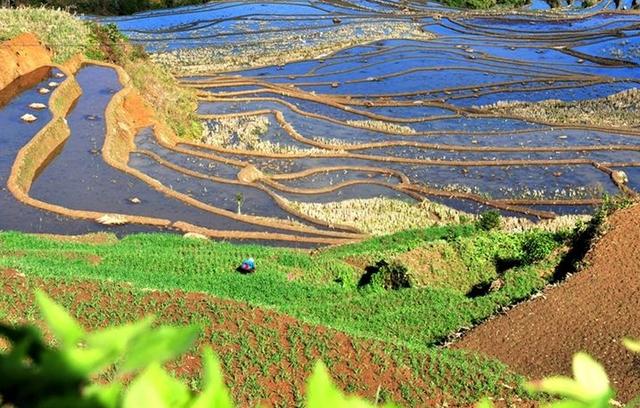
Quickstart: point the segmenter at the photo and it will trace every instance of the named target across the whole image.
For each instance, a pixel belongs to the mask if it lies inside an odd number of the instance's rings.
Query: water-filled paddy
[[[71,135],[37,176],[29,194],[36,199],[71,209],[160,218],[217,231],[278,234],[305,237],[357,238],[340,229],[316,221],[289,208],[286,200],[313,203],[381,197],[415,202],[426,198],[475,213],[494,207],[507,214],[547,217],[557,214],[588,213],[603,195],[636,190],[640,182],[640,133],[633,117],[639,103],[632,91],[640,80],[640,15],[629,12],[596,12],[599,8],[611,10],[615,3],[600,3],[590,10],[567,6],[561,11],[539,13],[471,14],[429,3],[362,2],[224,2],[99,20],[115,24],[198,95],[201,119],[207,122],[208,133],[201,141],[165,145],[149,127],[139,132],[126,162],[128,174],[111,166],[102,158],[106,108],[122,85],[111,68],[87,66],[76,75],[83,93],[67,117]],[[0,109],[13,133],[2,138],[1,176],[6,178],[18,150],[52,118],[46,110],[35,124],[25,125],[18,120],[26,101],[48,100],[34,91],[49,79],[45,75]],[[105,228],[88,221],[72,221],[20,205],[3,189],[3,228],[18,228],[11,215],[20,210],[35,212],[23,229],[36,230],[83,231]],[[612,172],[625,171],[629,184],[614,183]],[[530,8],[546,8],[535,1]]]
[[[563,19],[558,15],[471,16],[453,12],[434,18],[425,8],[410,18],[420,23],[424,31],[435,35],[434,39],[395,38],[360,44],[310,59],[228,72],[184,76],[184,85],[198,89],[202,99],[199,111],[209,122],[223,122],[231,116],[267,117],[271,127],[261,135],[266,141],[293,152],[291,157],[254,158],[262,155],[251,148],[239,149],[237,142],[215,147],[219,154],[253,163],[265,172],[298,172],[324,166],[379,166],[405,174],[413,184],[439,189],[469,192],[488,198],[529,200],[532,209],[541,206],[535,200],[568,200],[558,203],[557,210],[564,213],[573,199],[597,199],[604,193],[615,194],[619,189],[610,178],[610,171],[638,162],[638,131],[620,124],[619,128],[557,117],[531,118],[491,111],[492,104],[510,102],[534,103],[555,99],[568,104],[600,99],[637,87],[638,17],[628,13],[590,15],[586,10],[580,18],[575,9]],[[259,19],[320,31],[306,19],[296,20],[293,8],[289,18],[263,15]],[[343,178],[327,173],[324,178],[314,177],[312,186],[337,184],[353,177],[345,173]],[[576,201],[570,211],[587,212],[592,210]],[[380,14],[375,17],[383,21],[390,16]]]

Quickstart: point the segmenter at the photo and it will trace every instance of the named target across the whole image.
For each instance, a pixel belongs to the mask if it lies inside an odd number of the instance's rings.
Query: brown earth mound
[[[0,43],[0,73],[0,89],[2,89],[22,75],[29,73],[43,66],[51,65],[51,57],[49,51],[46,49],[35,35],[27,33],[10,40]]]
[[[621,339],[626,336],[640,338],[640,204],[619,212],[610,219],[610,230],[597,244],[589,256],[589,265],[586,269],[571,277],[562,285],[549,289],[543,296],[521,305],[473,330],[453,347],[475,350],[501,360],[517,371],[534,378],[557,374],[570,374],[572,354],[585,350],[603,364],[609,374],[613,385],[618,391],[617,400],[627,401],[640,392],[640,359],[626,350],[621,344]]]
[[[130,92],[125,98],[123,102],[124,109],[129,115],[134,127],[138,129],[154,125],[153,115],[154,117],[154,112],[146,105],[138,92]]]
[[[464,264],[458,253],[455,252],[448,243],[436,241],[427,245],[419,247],[404,253],[396,258],[408,267],[414,282],[419,286],[448,287],[456,289],[465,292],[470,289],[468,279],[464,279],[468,273],[468,269]]]

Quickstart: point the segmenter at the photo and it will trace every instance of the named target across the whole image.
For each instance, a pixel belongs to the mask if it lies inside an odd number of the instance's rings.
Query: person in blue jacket
[[[254,272],[255,270],[255,260],[252,258],[248,258],[243,261],[241,265],[240,269],[245,272]]]

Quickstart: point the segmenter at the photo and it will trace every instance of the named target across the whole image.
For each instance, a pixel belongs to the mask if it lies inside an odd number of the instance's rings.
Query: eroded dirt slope
[[[49,53],[36,36],[32,34],[23,34],[13,39],[0,43],[0,89],[2,89],[19,77],[46,65],[51,65],[51,57]]]
[[[610,219],[611,229],[598,243],[590,254],[589,267],[572,277],[562,285],[549,289],[544,296],[519,306],[505,314],[483,324],[466,335],[455,347],[475,350],[501,360],[517,371],[534,378],[555,374],[570,374],[571,358],[576,351],[586,351],[604,364],[618,393],[617,399],[627,401],[640,392],[640,359],[624,349],[620,341],[624,336],[640,337],[640,205],[630,208],[619,212]]]

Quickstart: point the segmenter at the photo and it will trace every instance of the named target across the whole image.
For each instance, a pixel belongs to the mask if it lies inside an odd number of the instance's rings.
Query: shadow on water
[[[39,83],[42,82],[51,77],[51,67],[41,67],[41,68],[19,77],[4,88],[0,90],[0,109],[4,108],[5,106],[17,96],[25,91],[34,87]]]

